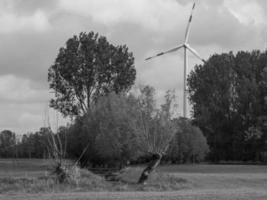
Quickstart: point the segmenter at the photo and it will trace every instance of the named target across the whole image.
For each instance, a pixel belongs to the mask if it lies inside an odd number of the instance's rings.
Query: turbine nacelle
[[[195,7],[195,3],[194,3],[192,8],[188,23],[186,29],[185,35],[185,39],[184,43],[172,49],[162,52],[159,53],[153,56],[147,58],[144,60],[149,60],[159,56],[161,56],[165,54],[170,53],[177,51],[181,48],[183,48],[187,49],[194,55],[203,62],[205,63],[205,60],[202,58],[201,57],[197,51],[191,47],[190,46],[188,43],[188,41],[191,25],[193,14],[194,9]]]
[[[147,58],[144,60],[149,60],[159,56],[161,56],[165,54],[171,53],[177,51],[182,48],[184,48],[188,50],[199,59],[203,62],[205,63],[206,61],[202,58],[201,57],[197,51],[191,47],[188,43],[183,43],[185,44],[182,44],[176,47],[166,51],[162,52],[159,53],[153,56]]]

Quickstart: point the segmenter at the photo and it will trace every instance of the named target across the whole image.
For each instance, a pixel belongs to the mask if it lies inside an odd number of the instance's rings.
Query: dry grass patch
[[[129,168],[121,174],[120,181],[113,182],[111,181],[106,181],[104,177],[94,174],[84,169],[79,169],[78,175],[73,176],[63,183],[59,184],[56,178],[50,175],[41,176],[37,177],[4,177],[0,178],[0,193],[16,193],[20,192],[25,193],[31,193],[64,192],[75,192],[98,191],[169,191],[178,190],[191,187],[191,184],[185,179],[170,175],[170,174],[158,172],[153,173],[149,179],[146,185],[136,184],[143,168]]]

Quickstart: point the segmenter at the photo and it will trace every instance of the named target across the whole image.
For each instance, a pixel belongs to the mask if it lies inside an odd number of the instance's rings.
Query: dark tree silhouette
[[[266,81],[266,76],[264,69],[267,64],[267,52],[254,51],[250,52],[246,52],[240,51],[235,56],[232,52],[219,55],[213,55],[205,64],[196,66],[189,76],[188,81],[190,100],[193,106],[193,113],[194,121],[201,129],[207,137],[211,152],[210,157],[213,161],[224,160],[259,160],[261,152],[264,150],[265,142],[267,138],[266,131],[266,117],[267,109],[265,99],[267,86]]]

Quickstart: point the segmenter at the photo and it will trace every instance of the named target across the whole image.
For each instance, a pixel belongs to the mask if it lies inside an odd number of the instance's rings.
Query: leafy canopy
[[[190,98],[193,108],[193,115],[195,123],[199,126],[207,137],[211,148],[212,159],[217,160],[252,160],[258,156],[264,150],[265,146],[264,142],[267,138],[266,132],[267,112],[266,96],[267,90],[266,72],[267,60],[267,51],[263,52],[257,51],[248,52],[240,51],[235,56],[232,52],[219,55],[214,55],[203,65],[197,65],[188,78],[188,82]],[[253,137],[250,135],[261,135],[259,141],[257,137]]]
[[[104,164],[110,164],[114,162],[125,163],[130,160],[134,160],[142,156],[153,154],[165,154],[174,135],[176,130],[172,123],[171,114],[174,98],[171,92],[166,93],[166,102],[159,108],[156,107],[154,92],[153,88],[147,86],[140,89],[140,95],[136,96],[132,94],[117,94],[113,92],[105,96],[99,98],[97,102],[91,106],[86,115],[83,116],[81,120],[76,120],[76,123],[71,128],[69,137],[70,141],[70,155],[75,157],[81,153],[74,154],[77,152],[81,152],[84,147],[88,145],[88,149],[81,162],[86,162]]]
[[[128,51],[128,48],[124,45],[115,46],[109,43],[105,37],[93,32],[86,33],[82,32],[79,36],[74,36],[67,41],[65,47],[60,48],[58,55],[53,65],[49,68],[48,77],[49,86],[55,93],[55,98],[51,99],[50,106],[60,111],[65,116],[81,116],[85,114],[90,107],[92,102],[96,102],[98,98],[111,92],[119,93],[128,91],[134,83],[136,75],[136,71],[134,67],[134,58],[132,53]]]

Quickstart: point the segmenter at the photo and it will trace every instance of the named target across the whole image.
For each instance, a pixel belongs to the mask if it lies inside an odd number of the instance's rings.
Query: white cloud
[[[18,120],[19,124],[23,126],[27,125],[29,127],[35,127],[36,124],[41,124],[43,120],[42,116],[39,114],[35,114],[27,112],[23,113],[19,116]]]
[[[48,19],[48,18],[44,12],[40,10],[36,10],[32,15],[26,16],[22,16],[18,15],[11,11],[0,10],[2,12],[0,16],[0,28],[1,26],[0,32],[3,33],[8,33],[18,31],[22,29],[25,29],[37,31],[44,31],[51,27],[50,26]]]
[[[224,4],[235,17],[242,23],[246,25],[259,25],[265,23],[266,20],[264,15],[264,11],[262,7],[254,1],[250,1],[246,0],[247,1],[241,0],[225,0],[224,3]]]
[[[7,129],[14,131],[17,133],[22,134],[31,131],[35,131],[39,129],[44,124],[43,121],[44,105],[38,103],[30,104],[24,104],[7,102],[5,103],[1,103],[0,106],[1,114],[0,127],[0,131]]]
[[[0,0],[0,43],[3,48],[0,54],[0,108],[1,112],[0,121],[0,128],[6,128],[20,132],[30,130],[37,130],[44,125],[44,111],[48,106],[49,96],[46,79],[48,67],[53,63],[59,48],[71,36],[80,32],[92,30],[106,36],[114,44],[126,44],[135,55],[137,72],[137,83],[150,84],[156,88],[158,100],[162,100],[165,91],[174,88],[179,96],[179,110],[181,111],[182,100],[183,62],[183,52],[178,52],[157,58],[148,62],[144,62],[144,58],[176,46],[183,41],[186,25],[191,9],[192,1],[184,0],[59,0],[40,1],[14,0]],[[250,0],[198,0],[192,23],[192,29],[189,40],[192,47],[196,49],[203,58],[207,59],[211,54],[224,52],[241,50],[262,49],[266,47],[266,20],[265,15],[267,8],[263,0],[254,1]],[[188,73],[196,63],[201,63],[189,53]],[[50,111],[51,126],[56,127],[55,112]],[[32,87],[35,82],[28,79],[40,81],[42,90]]]
[[[69,119],[63,119],[61,115],[53,109],[49,109],[49,100],[53,94],[49,93],[48,89],[44,89],[32,88],[36,85],[34,83],[27,79],[17,77],[13,75],[2,75],[0,78],[0,108],[1,112],[0,121],[0,131],[5,129],[9,129],[16,132],[20,134],[25,133],[29,131],[37,131],[41,127],[51,125],[51,128],[55,131],[58,126],[62,125],[66,125]]]
[[[77,1],[69,0],[60,0],[60,7],[70,12],[85,16],[92,17],[93,20],[99,23],[102,23],[109,26],[124,22],[131,23],[139,24],[148,29],[160,31],[168,31],[172,30],[180,24],[184,24],[184,18],[185,14],[189,14],[187,9],[183,7],[174,0],[112,0],[89,0],[75,0]]]
[[[183,69],[183,65],[182,58],[183,51],[181,49],[181,51],[171,54],[159,57],[145,63],[145,65],[143,65],[147,68],[142,70],[142,74],[139,74],[139,77],[142,83],[151,85],[159,89],[165,89],[182,88]],[[152,55],[156,53],[153,53],[149,55]]]
[[[31,83],[29,80],[21,78],[16,77],[13,75],[2,75],[4,76],[0,76],[0,101],[11,102],[19,102],[23,103],[38,102],[48,101],[48,91],[44,90],[40,90],[31,88]]]
[[[48,104],[46,103],[22,104],[16,103],[6,103],[4,104],[0,104],[1,115],[0,120],[0,132],[5,129],[14,131],[18,134],[23,134],[29,132],[33,132],[38,131],[40,127],[49,126],[50,123],[51,129],[55,131],[57,127],[62,125],[66,126],[69,121],[68,119],[63,119],[61,115],[56,116],[56,112],[50,108],[47,116]],[[48,116],[49,116],[49,124],[47,120]]]

